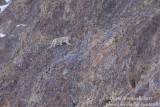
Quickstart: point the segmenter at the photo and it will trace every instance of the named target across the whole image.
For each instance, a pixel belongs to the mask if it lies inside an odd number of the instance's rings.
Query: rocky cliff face
[[[160,0],[11,0],[13,1],[5,0],[7,1],[1,0],[0,3],[1,7],[0,18],[0,106],[3,107],[82,107],[93,107],[114,106],[128,104],[134,106],[138,104],[142,106],[150,104],[155,106],[159,106],[160,98]],[[67,43],[50,48],[51,43],[55,38],[66,37],[72,37],[69,41],[70,45],[65,44]],[[7,4],[6,8],[1,9]]]

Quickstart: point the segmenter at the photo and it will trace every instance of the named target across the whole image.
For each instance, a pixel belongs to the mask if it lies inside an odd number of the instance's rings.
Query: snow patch
[[[4,5],[0,6],[0,13],[2,13],[5,9],[6,8],[7,8],[9,4]]]
[[[27,25],[23,24],[18,24],[20,25],[16,25],[16,27],[20,27],[21,26],[25,27]]]
[[[11,2],[11,0],[5,0],[6,4],[7,3]]]
[[[11,2],[11,0],[7,0],[5,1],[9,4],[7,4],[0,6],[0,13],[1,13],[8,7]]]
[[[0,38],[2,38],[6,36],[5,34],[0,33]]]

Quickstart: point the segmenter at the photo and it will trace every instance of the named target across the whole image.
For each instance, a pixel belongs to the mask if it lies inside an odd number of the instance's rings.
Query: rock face
[[[5,34],[5,37],[0,37],[0,107],[83,107],[91,107],[116,106],[120,105],[125,106],[129,105],[135,106],[139,104],[139,106],[149,105],[160,106],[160,100],[160,0],[12,0],[9,5],[0,15],[0,33]],[[64,43],[55,47],[49,48],[54,39],[67,36],[71,38],[69,42],[71,45]],[[1,0],[0,5],[6,5],[5,1]]]

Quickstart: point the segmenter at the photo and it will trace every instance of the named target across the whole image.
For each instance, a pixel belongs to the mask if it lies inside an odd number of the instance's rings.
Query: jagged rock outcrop
[[[0,15],[0,33],[5,35],[4,37],[0,37],[0,106],[3,107],[55,107],[83,107],[124,106],[130,105],[135,106],[138,104],[142,106],[150,104],[155,106],[159,106],[160,98],[160,0],[11,0],[8,6]],[[69,36],[72,39],[68,42],[72,45],[67,45],[66,43],[50,48],[51,42],[56,38]],[[0,1],[0,5],[4,5],[8,2]]]

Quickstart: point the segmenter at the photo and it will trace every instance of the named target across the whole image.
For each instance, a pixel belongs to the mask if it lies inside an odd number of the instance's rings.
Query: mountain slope
[[[4,37],[0,37],[0,106],[27,107],[75,107],[97,107],[110,106],[122,104],[141,104],[141,106],[150,103],[157,106],[160,99],[160,65],[160,0],[85,0],[12,0],[8,6],[0,15],[0,33],[5,35]],[[64,44],[49,48],[53,40],[61,37],[70,37],[69,43],[72,45]],[[4,0],[0,5],[4,5],[7,4]],[[143,100],[137,99],[142,98]]]

